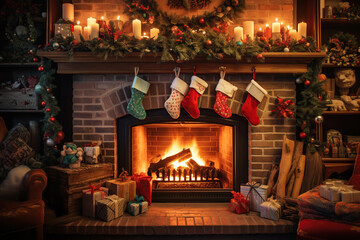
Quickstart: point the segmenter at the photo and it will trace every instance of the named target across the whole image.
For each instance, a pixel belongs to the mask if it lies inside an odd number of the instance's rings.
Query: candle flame
[[[276,23],[278,20],[278,18],[276,18]]]
[[[143,35],[146,36],[146,35],[145,31]]]
[[[101,16],[101,20],[103,20],[103,16]]]
[[[120,16],[117,16],[117,20],[121,19],[120,18]]]
[[[286,26],[288,27],[286,28],[291,29],[289,25]]]
[[[80,21],[77,21],[77,25],[81,24],[80,23]]]
[[[266,24],[266,27],[269,27],[269,24]]]
[[[259,31],[261,31],[261,27],[260,26]]]
[[[283,25],[283,22],[281,22],[281,25]]]

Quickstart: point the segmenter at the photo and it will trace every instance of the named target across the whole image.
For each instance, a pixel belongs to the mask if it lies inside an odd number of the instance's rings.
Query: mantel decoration
[[[332,17],[336,19],[341,19],[358,20],[360,19],[360,4],[358,0],[349,0],[346,2],[340,2],[338,7],[334,7],[332,11],[333,12],[333,16]]]
[[[329,41],[327,45],[327,49],[328,49],[327,53],[329,62],[338,65],[336,66],[351,67],[360,66],[360,46],[358,43],[357,39],[354,35],[347,33],[339,32],[332,36]]]

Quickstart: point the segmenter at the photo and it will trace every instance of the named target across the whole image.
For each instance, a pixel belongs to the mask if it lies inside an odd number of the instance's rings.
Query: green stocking
[[[142,120],[146,118],[146,113],[143,107],[142,102],[143,99],[149,88],[150,84],[146,81],[136,76],[135,76],[131,90],[132,94],[131,98],[127,106],[127,110],[129,113],[131,115],[138,119]]]

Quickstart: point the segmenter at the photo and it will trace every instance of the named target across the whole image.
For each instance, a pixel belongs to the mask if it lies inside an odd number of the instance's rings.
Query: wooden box
[[[25,91],[21,90],[1,90],[0,93],[0,109],[31,109],[35,110],[38,109],[38,97],[34,90],[33,89]]]
[[[82,192],[84,189],[88,189],[91,184],[97,185],[102,184],[108,180],[113,179],[114,175],[113,164],[107,163],[103,163],[101,164],[95,164],[91,165],[87,164],[81,164],[81,167],[75,169],[63,168],[58,166],[54,166],[46,168],[46,171],[48,179],[48,185],[46,189],[46,203],[48,206],[56,211],[57,215],[70,214],[74,213],[81,214]]]

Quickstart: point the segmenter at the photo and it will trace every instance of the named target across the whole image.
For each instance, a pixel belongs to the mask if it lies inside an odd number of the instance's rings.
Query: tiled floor
[[[68,236],[85,235],[89,236],[88,240],[97,235],[108,236],[123,235],[144,235],[148,236],[155,235],[184,235],[198,236],[192,239],[199,239],[200,235],[231,235],[235,234],[245,236],[269,235],[278,236],[295,235],[297,226],[295,223],[285,220],[274,221],[260,218],[258,213],[254,212],[247,214],[238,215],[228,210],[229,203],[153,203],[150,207],[147,213],[137,216],[131,216],[126,214],[122,217],[107,223],[97,219],[71,215],[46,220],[44,232],[48,235],[61,236],[65,237],[64,234]],[[245,238],[248,239],[261,239],[259,238]]]

